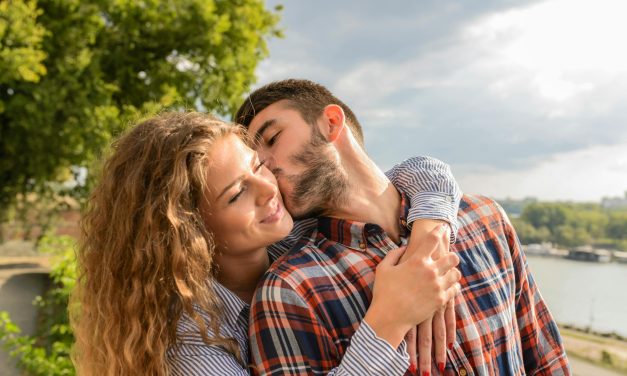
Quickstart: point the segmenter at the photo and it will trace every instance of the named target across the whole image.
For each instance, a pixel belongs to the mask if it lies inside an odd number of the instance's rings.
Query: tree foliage
[[[512,220],[523,243],[552,242],[565,247],[571,247],[583,245],[594,245],[594,244],[627,250],[627,211],[612,211],[604,209],[599,204],[590,204],[534,202],[524,206],[520,217]]]
[[[231,114],[255,79],[254,70],[259,61],[267,55],[266,39],[280,34],[276,27],[279,9],[267,10],[261,0],[107,0],[4,0],[0,5],[0,213],[20,193],[35,191],[51,181],[68,179],[70,166],[87,166],[102,149],[131,119],[164,106],[193,108],[224,114]]]

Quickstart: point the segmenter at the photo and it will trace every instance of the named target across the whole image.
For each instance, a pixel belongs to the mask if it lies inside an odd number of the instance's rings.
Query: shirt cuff
[[[458,229],[457,215],[459,207],[459,203],[460,199],[453,195],[437,192],[418,192],[410,198],[411,207],[410,207],[407,220],[410,230],[412,222],[418,219],[433,219],[442,220],[448,222],[451,228],[450,243],[452,244],[455,242]]]
[[[409,366],[409,357],[404,339],[396,350],[388,342],[381,338],[377,337],[375,332],[364,320],[352,337],[351,342],[344,356],[342,363],[342,367],[347,374],[352,375],[404,375]]]

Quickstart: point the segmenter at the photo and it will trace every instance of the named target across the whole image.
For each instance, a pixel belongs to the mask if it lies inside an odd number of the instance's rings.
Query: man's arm
[[[397,349],[393,349],[386,341],[377,337],[371,327],[364,320],[351,338],[351,344],[340,361],[337,347],[328,332],[314,313],[312,308],[294,288],[280,278],[270,273],[265,276],[263,283],[257,290],[251,308],[250,346],[255,375],[315,375],[325,374],[337,376],[360,375],[403,375],[409,364],[404,342]]]
[[[499,205],[499,209],[504,219],[504,228],[512,258],[516,281],[516,314],[522,346],[524,366],[527,374],[532,375],[570,375],[571,373],[567,357],[557,325],[549,311],[529,270],[528,265],[519,240],[512,225],[503,209]]]

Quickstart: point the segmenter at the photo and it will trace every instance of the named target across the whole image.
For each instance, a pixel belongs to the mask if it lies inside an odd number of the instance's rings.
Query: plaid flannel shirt
[[[321,217],[314,232],[300,240],[296,246],[273,264],[262,280],[251,306],[250,349],[258,374],[322,375],[338,365],[349,347],[351,337],[358,329],[369,305],[376,266],[388,252],[396,246],[379,226],[325,217]],[[527,267],[527,263],[514,230],[502,208],[492,200],[482,197],[465,195],[462,200],[458,216],[459,232],[451,250],[459,255],[462,291],[455,300],[457,323],[456,341],[452,350],[447,350],[446,375],[570,375],[570,370],[557,326],[549,312]],[[403,196],[400,226],[407,236],[406,219],[408,205]],[[439,374],[434,365],[431,374]]]

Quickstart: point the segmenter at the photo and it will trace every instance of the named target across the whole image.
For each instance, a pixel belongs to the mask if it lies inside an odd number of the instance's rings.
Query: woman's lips
[[[284,209],[282,204],[277,199],[277,204],[275,210],[268,216],[261,221],[263,223],[272,223],[276,222],[282,218],[284,214]]]

